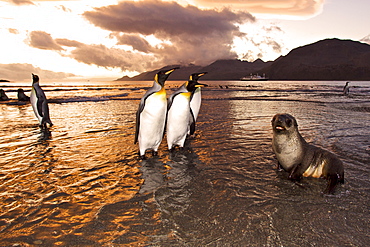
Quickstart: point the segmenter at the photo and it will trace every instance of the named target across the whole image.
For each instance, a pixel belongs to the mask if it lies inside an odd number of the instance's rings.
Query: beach
[[[30,103],[17,103],[16,89],[22,86],[29,97],[30,84],[1,83],[11,101],[1,103],[0,126],[0,246],[259,246],[367,246],[370,242],[370,182],[369,177],[370,149],[370,82],[351,82],[350,96],[342,95],[344,81],[200,81],[209,85],[202,89],[203,100],[194,135],[187,140],[184,150],[168,152],[165,137],[159,149],[159,156],[140,161],[137,147],[134,143],[135,115],[140,99],[153,82],[120,82],[40,83],[49,101],[50,116],[54,126],[47,130],[40,130]],[[345,183],[339,186],[334,196],[322,194],[327,183],[322,179],[304,178],[298,184],[289,180],[286,172],[276,170],[277,161],[272,150],[271,118],[277,113],[289,113],[297,119],[300,132],[306,141],[335,153],[344,163]],[[168,97],[183,82],[170,80],[166,85]]]

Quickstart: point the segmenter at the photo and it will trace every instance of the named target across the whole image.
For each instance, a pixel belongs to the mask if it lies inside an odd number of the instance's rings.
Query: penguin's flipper
[[[38,113],[42,118],[44,115],[43,110],[43,106],[45,101],[42,99],[38,98],[37,101],[37,109]]]
[[[195,125],[196,123],[194,115],[192,110],[190,108],[190,117],[191,115],[190,120],[190,135],[193,135],[195,131]]]
[[[44,124],[49,123],[50,127],[54,125],[53,124],[50,119],[49,110],[48,104],[46,100],[44,100],[42,106],[42,112],[43,116],[42,117],[42,121],[41,125],[46,125]]]
[[[138,140],[139,131],[140,125],[140,115],[143,110],[144,110],[146,99],[151,95],[156,92],[158,91],[154,90],[156,89],[150,88],[144,95],[141,100],[139,106],[138,111],[136,113],[136,124],[135,137],[134,144],[136,144]]]
[[[174,98],[179,94],[177,93],[175,94],[173,94],[169,97],[167,107],[167,113],[169,111],[172,105]]]
[[[139,109],[136,113],[136,122],[135,137],[134,144],[136,144],[138,140],[139,131],[140,125],[140,114],[142,110],[140,112],[140,106]]]

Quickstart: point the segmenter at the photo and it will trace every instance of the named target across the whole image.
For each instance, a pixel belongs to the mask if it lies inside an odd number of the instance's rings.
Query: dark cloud
[[[151,51],[152,49],[152,47],[147,40],[139,35],[133,34],[113,34],[112,37],[116,37],[118,41],[117,45],[128,45],[132,47],[133,49],[138,51],[147,53]]]
[[[242,35],[239,30],[237,24],[254,21],[254,17],[246,12],[235,12],[225,9],[219,11],[213,10],[202,10],[190,5],[185,7],[180,5],[175,2],[151,1],[127,1],[114,5],[98,8],[93,11],[89,11],[84,13],[85,18],[95,25],[106,30],[112,31],[112,36],[117,38],[117,45],[130,45],[135,51],[148,53],[152,55],[150,64],[154,64],[157,66],[163,66],[168,64],[187,63],[207,64],[218,59],[237,58],[236,52],[231,51],[231,47],[234,37]],[[143,38],[148,35],[152,35],[163,42],[153,47]]]
[[[51,36],[51,35],[45,32],[41,31],[32,31],[29,36],[29,45],[32,47],[40,49],[49,50],[56,50],[60,51],[64,49],[56,43]]]
[[[75,76],[74,74],[61,72],[55,72],[47,70],[43,70],[30,64],[25,64],[16,63],[12,64],[0,64],[0,78],[2,79],[6,79],[14,81],[20,81],[29,79],[31,83],[31,73],[34,73],[39,75],[42,81],[43,80],[53,80],[64,79],[68,77],[72,77]]]
[[[100,67],[111,68],[119,68],[123,71],[144,71],[149,68],[154,68],[153,56],[149,54],[130,52],[132,51],[127,51],[117,48],[109,48],[103,45],[99,45],[91,44],[93,45],[84,44],[80,42],[74,40],[62,39],[55,39],[55,42],[59,45],[74,48],[71,52],[65,55],[63,55],[74,59],[80,62],[91,65],[96,65]]]
[[[187,35],[208,35],[215,33],[229,32],[238,30],[234,24],[249,21],[253,21],[254,17],[248,13],[244,12],[235,13],[229,10],[225,9],[221,11],[211,10],[201,10],[193,6],[184,7],[175,2],[166,2],[153,0],[136,2],[132,1],[122,2],[117,5],[114,5],[98,8],[93,11],[88,11],[84,13],[85,18],[95,25],[107,30],[128,33],[139,33],[145,35],[165,35],[170,38],[174,36],[186,34]]]

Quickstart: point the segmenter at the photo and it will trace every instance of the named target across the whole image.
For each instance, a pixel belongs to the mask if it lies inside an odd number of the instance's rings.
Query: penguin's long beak
[[[165,72],[166,75],[168,75],[174,71],[175,70],[180,68],[178,67],[176,67],[172,69]]]
[[[197,87],[206,87],[209,85],[206,84],[198,83],[194,86]]]
[[[190,76],[189,80],[197,80],[202,76],[208,73],[209,72],[202,72],[200,73],[194,73],[191,75]]]

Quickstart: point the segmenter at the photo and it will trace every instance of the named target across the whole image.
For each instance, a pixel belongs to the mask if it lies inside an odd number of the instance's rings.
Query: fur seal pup
[[[344,184],[344,170],[342,161],[337,158],[333,153],[310,144],[305,141],[298,131],[298,125],[296,119],[292,116],[288,114],[277,114],[273,117],[272,122],[273,133],[272,144],[273,150],[277,158],[279,167],[290,173],[289,178],[293,180],[299,180],[302,176],[305,177],[324,178],[328,179],[328,184],[325,192],[330,194],[334,193],[336,186],[339,182]]]
[[[20,87],[17,91],[17,95],[18,101],[30,101],[30,97],[26,95],[25,94],[23,89],[21,88]]]

